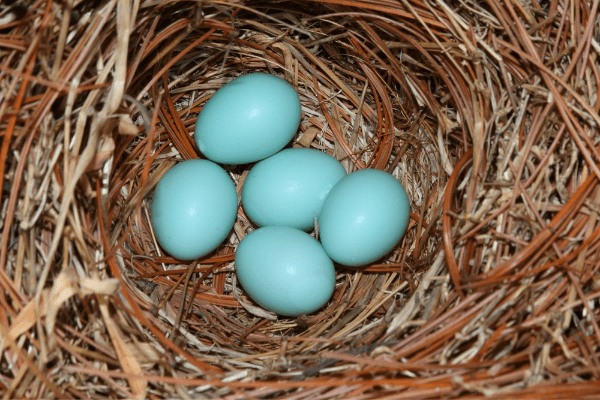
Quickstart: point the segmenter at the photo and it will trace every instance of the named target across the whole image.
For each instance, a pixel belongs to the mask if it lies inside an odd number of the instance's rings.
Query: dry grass
[[[598,2],[402,1],[372,0],[143,2],[122,0],[49,2],[21,0],[0,4],[0,213],[0,349],[0,393],[6,398],[279,398],[283,399],[524,398],[595,398],[599,397],[600,179]],[[382,262],[359,269],[339,269],[334,297],[319,313],[299,318],[276,318],[255,306],[236,283],[233,263],[236,245],[253,227],[240,208],[232,235],[211,256],[184,264],[158,249],[149,221],[149,197],[161,176],[177,161],[199,157],[191,135],[197,114],[214,91],[238,75],[258,71],[280,75],[292,83],[300,94],[304,116],[292,145],[320,149],[340,159],[348,171],[367,167],[388,170],[406,186],[411,202],[411,220],[405,239]],[[239,189],[250,166],[228,168]]]

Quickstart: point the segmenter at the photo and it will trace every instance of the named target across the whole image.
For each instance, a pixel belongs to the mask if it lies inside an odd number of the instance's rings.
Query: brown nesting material
[[[231,399],[596,398],[600,397],[599,260],[600,171],[598,2],[403,1],[228,1],[172,2],[115,0],[50,2],[21,0],[0,3],[0,182],[0,285],[0,393],[5,398],[220,398]],[[178,161],[199,157],[192,135],[197,115],[214,91],[241,74],[260,71],[281,76],[298,89],[303,112],[300,130],[290,145],[319,149],[341,160],[347,171],[369,167],[391,172],[407,188],[412,210],[408,231],[399,245],[380,262],[360,268],[338,268],[335,294],[320,312],[298,318],[274,317],[255,305],[235,282],[234,257],[237,244],[254,227],[240,209],[232,234],[212,255],[190,262],[179,262],[158,249],[149,221],[151,193],[162,175]],[[250,166],[227,167],[239,190]]]

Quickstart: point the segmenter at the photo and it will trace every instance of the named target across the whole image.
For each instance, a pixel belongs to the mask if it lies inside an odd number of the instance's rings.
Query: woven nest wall
[[[600,395],[599,258],[600,233],[599,60],[598,2],[518,1],[275,1],[21,1],[0,3],[0,180],[2,184],[0,230],[0,393],[6,398],[278,398],[282,399],[525,398],[596,398]],[[149,219],[152,192],[161,176],[178,161],[200,157],[192,136],[197,115],[214,91],[239,75],[259,71],[281,76],[296,88],[302,103],[301,127],[289,146],[320,149],[340,160],[348,172],[371,167],[390,172],[408,189],[412,217],[402,242],[380,262],[360,268],[337,267],[336,289],[330,301],[318,312],[298,318],[277,317],[257,306],[236,282],[234,256],[239,241],[255,228],[241,210],[229,238],[211,255],[185,264],[168,256],[157,246]],[[226,167],[239,192],[250,166]]]

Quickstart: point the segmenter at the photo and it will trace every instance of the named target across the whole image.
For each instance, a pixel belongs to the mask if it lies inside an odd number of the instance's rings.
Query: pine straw
[[[0,390],[5,398],[283,398],[287,399],[372,398],[590,398],[598,396],[600,330],[598,326],[600,214],[599,126],[598,2],[454,2],[321,0],[310,2],[130,2],[123,0],[92,3],[67,1],[58,3],[25,1],[0,5],[0,117],[1,147],[0,338]],[[258,71],[281,75],[296,87],[302,99],[303,115],[300,132],[291,145],[321,149],[341,160],[348,171],[368,167],[391,171],[408,189],[412,209],[409,230],[400,245],[381,262],[357,270],[339,267],[334,297],[320,312],[295,319],[275,317],[256,306],[236,283],[233,262],[236,245],[253,227],[240,209],[232,235],[210,256],[186,264],[170,258],[157,247],[148,219],[152,189],[174,162],[198,157],[191,135],[198,111],[217,88],[240,74]],[[240,189],[249,165],[227,169]]]

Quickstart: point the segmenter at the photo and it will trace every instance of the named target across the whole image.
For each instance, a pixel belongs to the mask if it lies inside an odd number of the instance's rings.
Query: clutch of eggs
[[[409,201],[403,186],[390,174],[379,170],[367,169],[348,174],[336,159],[319,150],[295,148],[281,150],[290,142],[298,127],[301,113],[299,97],[291,85],[281,78],[263,73],[255,73],[238,77],[222,87],[208,101],[198,116],[194,136],[199,149],[209,160],[190,160],[179,163],[166,173],[156,187],[152,204],[151,221],[157,241],[166,252],[179,259],[192,260],[209,254],[228,236],[235,221],[238,203],[235,187],[229,175],[218,164],[244,164],[259,161],[251,169],[243,185],[241,199],[245,213],[260,228],[247,235],[238,245],[235,260],[238,279],[249,296],[262,307],[284,316],[297,316],[314,312],[326,304],[334,291],[335,277],[334,262],[348,266],[358,266],[371,263],[383,257],[398,244],[408,225],[410,210]],[[318,224],[320,242],[306,233]]]

